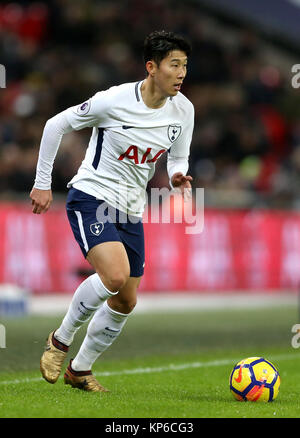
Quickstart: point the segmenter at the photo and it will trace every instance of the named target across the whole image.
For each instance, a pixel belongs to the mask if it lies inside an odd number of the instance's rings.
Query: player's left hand
[[[191,176],[187,175],[183,175],[182,173],[178,172],[172,176],[171,181],[172,184],[175,189],[179,189],[181,192],[183,196],[185,201],[189,200],[191,197],[191,182],[193,179]]]

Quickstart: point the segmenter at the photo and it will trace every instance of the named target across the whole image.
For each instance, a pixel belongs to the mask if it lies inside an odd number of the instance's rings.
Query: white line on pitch
[[[169,371],[177,371],[195,368],[209,367],[220,366],[228,365],[237,363],[241,359],[234,358],[236,359],[225,359],[203,362],[194,362],[182,364],[170,364],[166,366],[158,367],[151,367],[120,370],[121,371],[94,372],[93,374],[99,377],[103,376],[106,377],[118,375],[133,375],[138,374],[157,373]],[[39,381],[43,381],[43,377],[34,377],[30,378],[18,379],[6,381],[0,381],[0,385],[18,384],[38,382]],[[299,358],[299,354],[288,354],[282,355],[272,356],[270,360],[272,361],[283,360],[289,360]]]

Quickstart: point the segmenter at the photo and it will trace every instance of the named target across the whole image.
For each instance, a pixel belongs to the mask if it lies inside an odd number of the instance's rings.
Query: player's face
[[[179,50],[174,50],[167,55],[160,63],[159,66],[156,66],[155,77],[155,81],[156,85],[159,89],[163,96],[175,96],[180,90],[182,84],[187,72],[187,57],[185,53]]]

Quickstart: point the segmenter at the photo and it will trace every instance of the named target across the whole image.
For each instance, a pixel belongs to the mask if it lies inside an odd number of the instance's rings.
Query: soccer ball
[[[278,394],[280,385],[280,376],[275,366],[267,360],[261,357],[251,357],[240,361],[234,366],[230,376],[230,391],[235,398],[240,401],[258,401],[269,402],[275,400]]]

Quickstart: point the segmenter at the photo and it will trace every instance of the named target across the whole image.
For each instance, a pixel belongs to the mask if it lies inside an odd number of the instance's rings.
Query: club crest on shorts
[[[169,140],[173,143],[179,136],[181,133],[181,129],[182,129],[180,125],[169,125],[168,128],[168,136]]]
[[[95,235],[95,236],[99,236],[103,230],[104,229],[104,225],[103,222],[97,222],[90,225],[90,229],[91,233]]]

